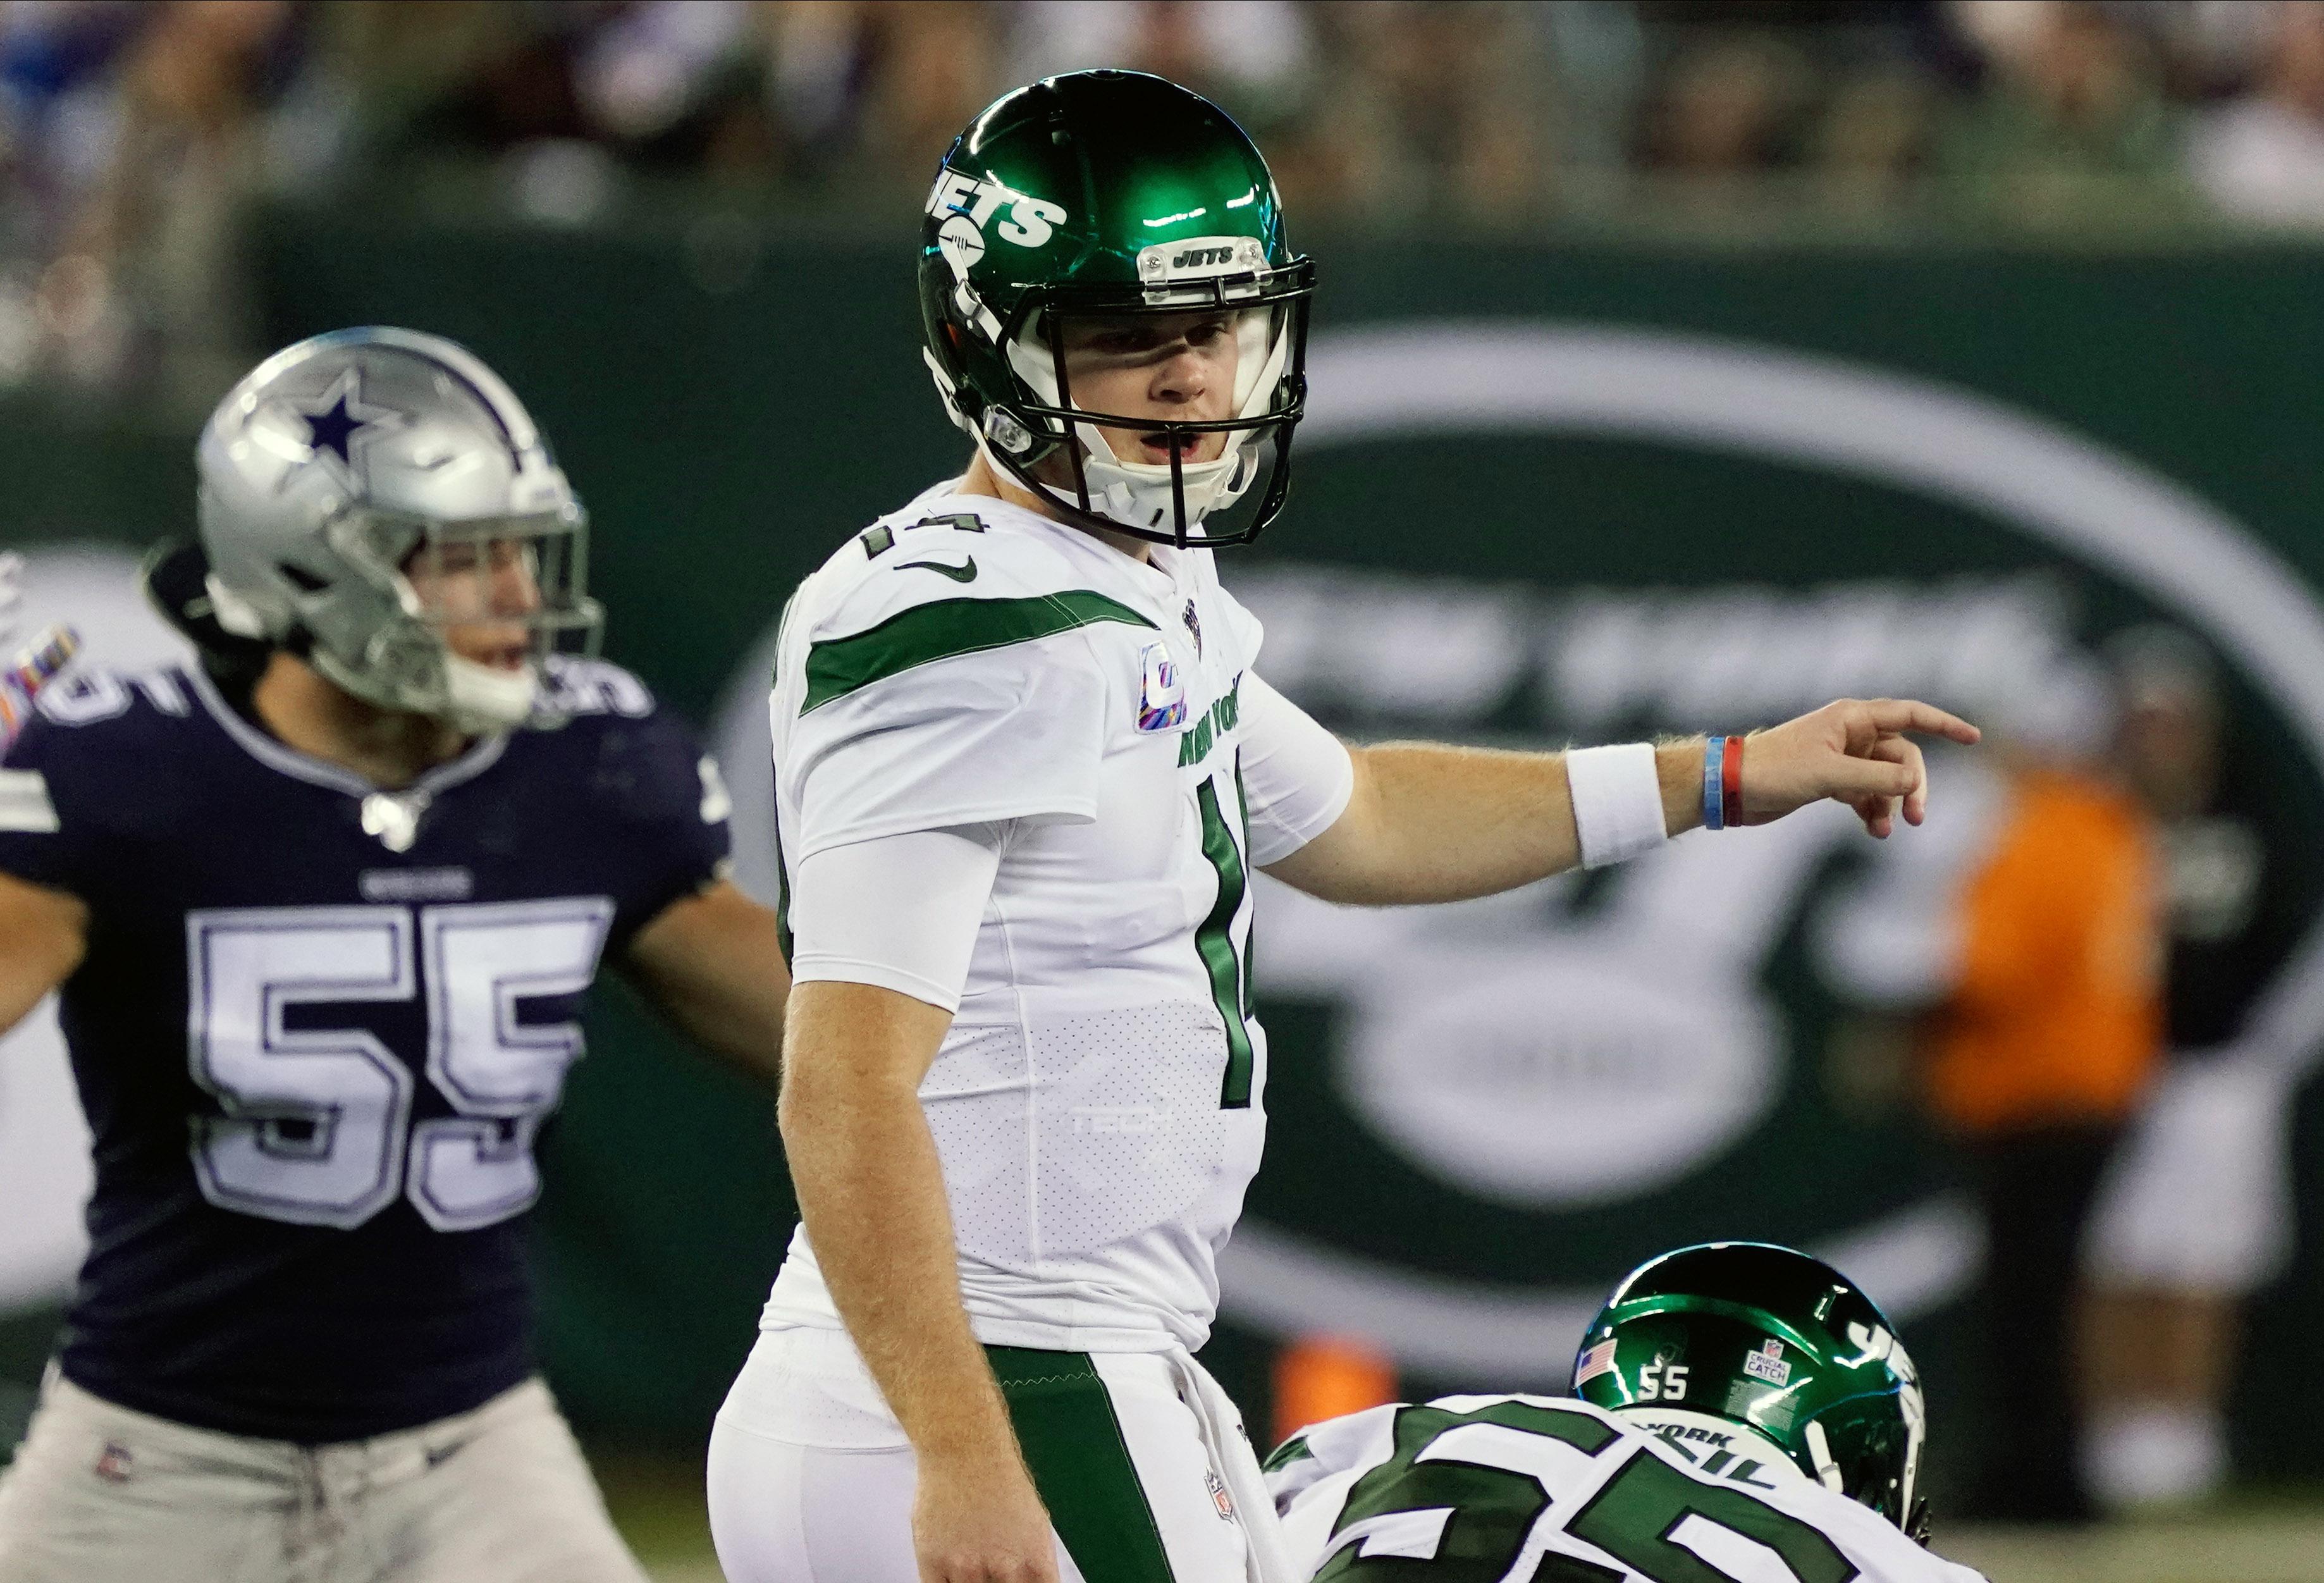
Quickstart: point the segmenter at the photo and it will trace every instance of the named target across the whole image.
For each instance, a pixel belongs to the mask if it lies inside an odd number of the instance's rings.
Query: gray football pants
[[[577,1446],[542,1383],[526,1382],[469,1412],[374,1440],[316,1448],[202,1430],[119,1407],[78,1389],[52,1372],[23,1444],[0,1482],[0,1583],[645,1583],[644,1575],[615,1532]]]

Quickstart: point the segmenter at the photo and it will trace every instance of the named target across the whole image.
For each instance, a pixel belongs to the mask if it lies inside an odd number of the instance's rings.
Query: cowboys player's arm
[[[622,973],[665,1018],[706,1051],[771,1088],[779,1079],[786,1001],[791,986],[775,913],[746,896],[731,880],[720,879],[671,903],[637,931],[620,967]]]
[[[1593,866],[1704,822],[1707,739],[1697,738],[1655,746],[1589,750],[1585,754],[1517,753],[1413,742],[1350,747],[1355,782],[1345,813],[1323,834],[1267,869],[1275,877],[1326,900],[1360,905],[1449,902],[1504,891],[1585,863]],[[1966,744],[1978,740],[1977,728],[1926,703],[1886,699],[1840,701],[1750,736],[1738,755],[1742,815],[1727,810],[1727,823],[1762,823],[1824,799],[1848,803],[1876,838],[1889,835],[1897,814],[1916,826],[1925,815],[1927,780],[1921,749],[1904,733],[1923,733]],[[1321,730],[1272,689],[1253,688],[1247,715],[1254,738],[1291,737]],[[1255,764],[1249,769],[1255,792],[1267,778]],[[1579,800],[1569,773],[1587,777]]]
[[[47,995],[68,978],[86,953],[87,907],[72,894],[0,873],[0,1037],[12,1029]],[[6,828],[11,794],[4,778],[23,771],[0,771],[0,828]]]

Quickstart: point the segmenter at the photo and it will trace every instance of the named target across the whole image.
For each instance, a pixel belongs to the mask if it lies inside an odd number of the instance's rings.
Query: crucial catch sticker
[[[1784,1347],[1780,1340],[1770,1338],[1761,1349],[1747,1353],[1742,1361],[1742,1370],[1747,1375],[1781,1388],[1788,1384],[1793,1365],[1783,1357]]]
[[[1144,734],[1177,729],[1186,719],[1185,687],[1183,675],[1163,643],[1148,643],[1141,652],[1142,687],[1137,729]]]

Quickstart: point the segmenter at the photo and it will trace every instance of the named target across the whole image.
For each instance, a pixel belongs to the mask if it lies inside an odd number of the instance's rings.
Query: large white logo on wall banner
[[[1781,1021],[1749,989],[1765,941],[1728,937],[1673,990],[1670,931],[1703,909],[1702,884],[1758,896],[1804,882],[1813,859],[1850,828],[1838,820],[1794,819],[1733,842],[1684,843],[1685,872],[1639,873],[1618,899],[1619,917],[1553,956],[1506,929],[1493,902],[1392,915],[1327,910],[1270,884],[1271,982],[1346,995],[1356,1004],[1341,1078],[1356,1110],[1393,1146],[1473,1196],[1537,1206],[1620,1201],[1678,1178],[1756,1125],[1780,1089]],[[2204,631],[2273,702],[2310,757],[2324,766],[2324,616],[2292,570],[2221,512],[2139,463],[2037,417],[1954,387],[1733,340],[1518,323],[1411,324],[1316,338],[1303,450],[1434,434],[1557,433],[1655,441],[1819,468],[1955,503],[2108,573]],[[1222,1261],[1222,1309],[1230,1318],[1265,1330],[1305,1331],[1321,1316],[1387,1346],[1405,1365],[1508,1382],[1559,1381],[1556,1344],[1579,1334],[1604,1288],[1511,1292],[1399,1268],[1247,1218]],[[1818,1248],[1904,1316],[1946,1300],[1973,1274],[1978,1256],[1973,1217],[1958,1202],[1939,1199],[1865,1225]],[[721,712],[721,744],[733,785],[739,876],[759,895],[774,893],[764,684],[775,642],[771,629],[741,671]],[[2303,940],[2253,1014],[2254,1041],[2294,1067],[2324,1040],[2324,929]],[[1459,1048],[1469,1069],[1417,1082],[1399,1051]]]

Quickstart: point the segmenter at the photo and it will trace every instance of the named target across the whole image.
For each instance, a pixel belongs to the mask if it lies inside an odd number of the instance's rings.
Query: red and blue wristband
[[[1741,766],[1744,740],[1743,736],[1711,736],[1706,742],[1702,792],[1702,822],[1705,829],[1718,831],[1742,821]]]

